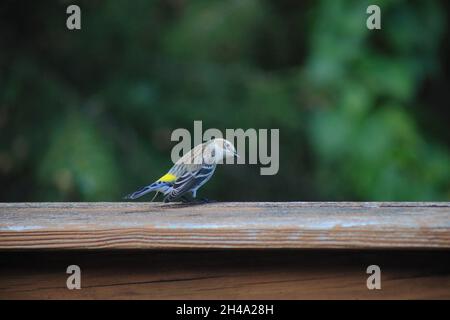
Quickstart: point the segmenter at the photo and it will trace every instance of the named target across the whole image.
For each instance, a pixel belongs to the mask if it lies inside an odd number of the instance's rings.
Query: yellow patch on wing
[[[178,178],[175,175],[168,173],[166,174],[159,179],[158,181],[165,182],[173,182]]]

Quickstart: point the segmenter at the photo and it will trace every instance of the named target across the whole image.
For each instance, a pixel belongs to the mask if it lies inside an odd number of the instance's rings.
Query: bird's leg
[[[199,199],[197,199],[197,190],[191,192],[191,195],[193,199],[194,202],[195,200],[195,203],[200,204],[204,204],[209,202],[209,200],[205,198]]]
[[[193,201],[193,198],[191,198],[186,194],[180,197],[180,198],[183,203],[189,203]]]
[[[215,202],[214,200],[209,200],[211,199],[205,198],[197,199],[196,196],[196,191],[191,193],[193,194],[192,195],[196,202],[200,204],[204,204],[208,203]]]
[[[202,198],[200,199],[196,198],[196,193],[194,194],[193,192],[189,192],[180,197],[180,199],[183,203],[200,204],[204,204],[214,202],[214,201],[207,198]]]
[[[152,202],[153,202],[159,193],[159,191],[157,191],[151,201]]]

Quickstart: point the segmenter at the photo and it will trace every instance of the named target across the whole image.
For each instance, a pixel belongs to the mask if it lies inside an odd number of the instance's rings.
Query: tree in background
[[[446,1],[382,1],[382,30],[370,31],[365,27],[367,1],[267,1],[251,0],[229,1],[114,1],[79,1],[82,12],[82,31],[68,31],[65,27],[65,8],[70,3],[49,1],[33,2],[4,1],[0,6],[0,201],[34,201],[71,200],[96,201],[119,200],[121,196],[153,180],[170,167],[171,131],[180,127],[191,129],[195,120],[203,120],[204,127],[229,128],[280,128],[280,172],[275,176],[260,176],[258,166],[223,166],[203,191],[205,196],[223,200],[450,200],[450,168],[448,114],[449,91],[448,44],[448,5]]]

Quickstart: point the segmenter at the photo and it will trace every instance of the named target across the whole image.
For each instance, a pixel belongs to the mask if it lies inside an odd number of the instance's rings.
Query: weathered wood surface
[[[109,251],[19,252],[0,252],[0,299],[450,299],[450,255],[448,251],[384,251],[374,250],[366,251],[326,250],[232,250],[210,251],[206,250],[160,251],[131,250],[127,251]],[[81,290],[68,290],[66,286],[66,268],[74,263],[81,268]],[[365,270],[374,263],[381,268],[381,290],[368,290],[366,283],[368,275]]]
[[[166,204],[158,203],[0,203],[0,250],[67,249],[130,249],[143,248],[147,249],[216,248],[277,248],[368,249],[372,248],[387,249],[391,248],[416,249],[450,249],[450,203],[353,203],[349,202],[323,203],[290,202],[286,203],[219,203],[203,205]]]

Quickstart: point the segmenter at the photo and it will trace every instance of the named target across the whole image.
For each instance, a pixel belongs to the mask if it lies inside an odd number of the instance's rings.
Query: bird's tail
[[[160,186],[155,183],[153,183],[140,189],[132,193],[125,196],[124,199],[133,200],[138,198],[144,195],[153,191],[159,191]]]

